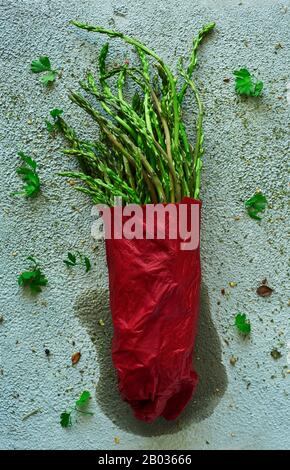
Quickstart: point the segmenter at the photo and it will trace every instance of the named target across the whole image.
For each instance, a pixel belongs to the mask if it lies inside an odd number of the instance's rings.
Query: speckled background
[[[289,106],[286,96],[289,79],[290,5],[288,0],[191,0],[177,1],[129,0],[113,1],[81,0],[0,0],[1,39],[0,96],[1,189],[0,214],[1,265],[0,270],[0,447],[7,449],[252,449],[290,448],[289,369],[287,343],[290,339],[286,265],[287,255],[287,179],[286,165],[289,146]],[[111,331],[104,246],[90,237],[91,203],[83,196],[73,191],[56,173],[60,170],[74,167],[75,163],[60,153],[61,140],[50,138],[44,128],[44,121],[52,107],[60,107],[78,128],[87,128],[88,119],[67,98],[67,89],[75,87],[87,68],[95,66],[98,50],[106,38],[76,30],[67,24],[71,18],[114,28],[135,36],[151,46],[175,68],[179,54],[188,57],[193,34],[206,22],[217,21],[216,30],[204,43],[200,51],[200,63],[196,75],[206,108],[205,125],[205,153],[202,186],[203,213],[202,220],[202,246],[203,280],[201,317],[196,360],[201,379],[197,394],[176,423],[159,422],[152,425],[139,424],[118,395],[109,353]],[[37,160],[43,186],[41,196],[29,201],[10,197],[10,193],[19,189],[21,183],[15,172],[19,162],[17,153],[21,149]],[[37,256],[50,284],[35,299],[17,287],[17,275],[28,266],[24,259],[31,254]],[[265,90],[261,99],[239,99],[235,93],[232,71],[245,65],[265,82]],[[85,388],[94,395],[90,405],[95,417],[83,417],[68,431],[59,426],[59,415]],[[37,76],[30,73],[30,62],[40,55],[48,55],[54,67],[62,70],[62,76],[51,89],[44,89]],[[261,224],[245,215],[243,203],[258,188],[262,189],[270,202]],[[68,270],[62,261],[66,252],[78,249],[93,259],[93,270],[86,275],[80,269]],[[233,326],[235,313],[245,311],[252,323],[251,339],[241,339]],[[267,299],[256,296],[256,289],[265,277],[275,292]],[[112,51],[117,61],[125,59],[128,49],[119,41],[113,41]],[[71,366],[71,353],[81,351],[82,357],[77,365]],[[269,353],[276,347],[283,356],[275,361]],[[188,124],[192,122],[192,100],[188,98]],[[238,360],[234,366],[229,363],[233,354]],[[97,322],[101,318],[106,322],[103,328]],[[237,282],[237,287],[229,288],[229,282]],[[44,352],[47,347],[51,351],[48,358]],[[37,415],[27,416],[38,409]],[[92,124],[89,132],[96,131]]]

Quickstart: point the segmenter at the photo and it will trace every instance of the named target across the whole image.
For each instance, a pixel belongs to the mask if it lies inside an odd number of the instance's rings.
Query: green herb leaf
[[[90,392],[85,390],[86,391],[83,391],[78,400],[77,399],[74,406],[71,410],[61,413],[60,418],[60,423],[62,427],[66,428],[72,425],[72,413],[79,413],[92,416],[93,414],[94,413],[88,411],[84,411],[82,408],[86,405],[87,405],[91,396]]]
[[[251,198],[246,201],[245,202],[245,206],[249,216],[255,219],[260,221],[261,217],[258,215],[260,212],[264,212],[266,208],[268,203],[266,197],[261,193],[255,193]]]
[[[36,195],[36,185],[32,184],[27,184],[29,185],[25,185],[23,189],[24,189],[25,195],[27,197],[35,197]]]
[[[26,280],[29,280],[35,277],[35,272],[31,271],[25,271],[19,276],[18,281],[19,285],[24,285]]]
[[[76,266],[76,256],[70,252],[69,251],[67,255],[68,259],[67,260],[63,260],[66,265],[69,266]]]
[[[85,257],[84,259],[86,270],[86,274],[91,268],[91,263],[88,257]]]
[[[33,73],[38,73],[47,72],[46,74],[40,77],[40,81],[46,86],[50,85],[51,83],[55,81],[57,75],[57,71],[51,69],[51,64],[49,58],[46,56],[41,56],[38,60],[34,60],[31,64],[31,69]]]
[[[238,313],[235,318],[235,325],[240,332],[246,335],[250,334],[251,330],[251,326],[250,321],[246,318],[246,314]]]
[[[68,252],[68,258],[71,262],[76,263],[76,256],[70,252]]]
[[[257,97],[261,95],[263,89],[263,85],[264,86],[262,81],[256,81],[255,86],[254,84],[254,89],[253,96]]]
[[[54,123],[49,122],[51,121],[45,120],[46,127],[49,133],[52,133],[62,129],[58,118],[63,114],[63,110],[56,108],[55,108],[50,111],[50,114],[53,119],[54,119]]]
[[[31,157],[24,154],[24,152],[19,152],[18,155],[25,163],[35,170],[37,166],[37,164]]]
[[[257,81],[250,73],[247,69],[243,68],[238,71],[233,71],[236,78],[235,89],[238,94],[243,95],[257,97],[261,95],[263,87],[263,81]]]
[[[79,398],[76,402],[76,406],[83,406],[88,403],[89,399],[90,399],[91,395],[89,391],[83,391]]]
[[[52,133],[56,130],[55,129],[54,123],[53,125],[50,121],[46,120],[45,121],[46,127],[48,132],[51,133]]]
[[[71,412],[62,412],[60,416],[60,423],[62,427],[66,428],[71,426],[72,425],[71,416]]]
[[[41,77],[40,76],[40,81],[46,86],[47,86],[54,82],[56,78],[57,74],[57,72],[52,70],[46,74]]]
[[[53,118],[54,119],[55,119],[61,115],[62,113],[63,115],[63,110],[56,108],[55,108],[51,110],[50,113],[50,114]]]
[[[84,265],[85,267],[85,272],[87,273],[91,268],[91,263],[88,257],[85,256],[78,252],[75,254],[68,252],[67,257],[67,259],[63,260],[64,262],[67,266],[71,266]]]
[[[34,266],[29,270],[25,271],[20,274],[18,278],[18,282],[19,286],[21,286],[25,288],[29,288],[32,294],[38,293],[42,291],[41,287],[45,286],[48,282],[44,274],[42,274],[35,260],[32,256],[31,256],[27,258],[27,259],[33,262]]]
[[[42,72],[49,71],[51,70],[51,66],[49,58],[46,56],[42,56],[37,60],[32,61],[31,65],[31,69],[33,73],[38,73]]]
[[[63,260],[63,261],[68,267],[73,266],[75,266],[75,263],[73,263],[68,260]]]
[[[36,171],[37,163],[30,157],[26,155],[22,152],[17,153],[23,161],[27,166],[22,166],[16,170],[16,173],[21,176],[24,183],[27,183],[23,187],[21,192],[12,193],[13,196],[18,195],[29,197],[35,197],[39,193],[40,189],[40,180],[38,175]]]

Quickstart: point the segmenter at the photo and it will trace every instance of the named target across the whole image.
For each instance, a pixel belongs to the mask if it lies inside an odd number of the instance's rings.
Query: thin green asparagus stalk
[[[105,182],[99,178],[93,178],[89,176],[79,172],[70,172],[60,172],[59,175],[61,176],[65,176],[74,178],[79,179],[85,182],[92,190],[96,189],[97,191],[101,186],[111,191],[112,195],[117,197],[121,197],[127,202],[133,202],[138,204],[140,201],[138,197],[134,191],[124,182],[117,178],[118,182],[124,191],[119,190],[115,185]]]
[[[204,108],[198,91],[194,82],[188,78],[186,73],[181,72],[185,78],[186,82],[193,92],[198,106],[198,115],[196,125],[196,140],[194,149],[193,164],[194,186],[194,198],[198,199],[200,190],[200,180],[202,164],[202,160],[201,158],[204,152],[203,145],[204,136],[203,133],[203,118]]]
[[[212,22],[203,27],[198,33],[197,37],[193,39],[193,47],[190,62],[187,69],[187,75],[189,79],[191,79],[194,69],[197,63],[197,54],[198,48],[200,44],[207,34],[215,28],[215,24],[216,23]],[[180,103],[181,103],[188,87],[188,83],[185,81],[179,93],[178,98]]]

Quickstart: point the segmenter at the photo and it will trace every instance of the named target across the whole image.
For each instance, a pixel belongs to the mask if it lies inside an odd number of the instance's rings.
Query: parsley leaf
[[[23,152],[19,152],[18,154],[26,164],[30,166],[31,168],[35,170],[37,166],[36,162],[30,157],[26,155]]]
[[[261,217],[258,215],[260,212],[264,212],[266,208],[268,203],[266,198],[261,192],[255,194],[245,202],[245,206],[248,214],[250,217],[255,219],[261,221]]]
[[[76,256],[70,252],[69,251],[67,256],[68,258],[67,260],[63,260],[66,265],[69,266],[76,266]]]
[[[250,334],[251,330],[251,326],[250,321],[246,318],[246,314],[238,313],[235,318],[235,325],[240,332],[246,335]]]
[[[235,85],[235,89],[238,94],[248,96],[257,97],[261,95],[263,87],[263,82],[255,79],[250,73],[247,69],[243,68],[238,71],[233,71],[236,78]]]
[[[54,123],[53,125],[50,121],[46,120],[45,119],[46,128],[49,133],[53,133],[55,130],[55,128]]]
[[[71,416],[71,412],[64,411],[66,412],[61,413],[60,418],[60,423],[62,427],[66,428],[71,426],[72,424]]]
[[[16,170],[17,174],[21,176],[24,183],[27,183],[23,186],[22,191],[12,193],[12,196],[19,195],[27,197],[35,197],[39,193],[40,189],[40,180],[38,175],[36,171],[37,163],[31,157],[26,155],[22,152],[17,153],[24,163],[21,167]]]
[[[46,74],[41,77],[40,76],[40,81],[46,86],[47,86],[54,82],[56,78],[57,74],[58,73],[54,70],[52,71],[50,71]]]
[[[91,395],[89,391],[85,390],[76,401],[74,406],[72,409],[64,411],[60,416],[60,423],[62,427],[66,428],[72,426],[72,416],[73,412],[78,413],[86,414],[92,416],[93,414],[92,412],[84,411],[83,409],[79,409],[78,407],[82,408],[86,405],[88,404],[89,400],[91,397]]]
[[[84,259],[86,270],[86,274],[91,268],[91,263],[88,257],[84,257]]]
[[[57,70],[52,70],[50,61],[48,57],[46,56],[42,56],[37,60],[32,61],[31,66],[31,71],[34,73],[38,73],[47,72],[46,74],[41,77],[40,76],[40,81],[46,86],[47,86],[54,82],[56,78],[57,74]]]
[[[62,261],[69,267],[71,266],[75,266],[79,265],[79,266],[83,265],[85,268],[85,272],[87,273],[91,268],[91,263],[89,258],[85,256],[78,252],[75,254],[68,252],[67,257],[68,258]]]
[[[31,65],[31,69],[33,73],[38,73],[42,72],[49,71],[51,70],[51,66],[49,58],[46,56],[42,56],[37,60],[32,61]]]
[[[56,108],[55,108],[50,111],[50,114],[54,121],[52,124],[49,120],[45,120],[46,127],[48,131],[48,132],[52,133],[58,131],[56,130],[60,130],[60,126],[59,117],[63,114],[63,110]]]
[[[76,402],[76,406],[83,406],[87,403],[91,396],[90,392],[85,390],[86,391],[83,391],[79,398]]]
[[[63,115],[63,110],[56,108],[55,108],[50,111],[50,115],[55,119],[61,115],[62,113]]]
[[[44,274],[42,274],[35,259],[30,255],[27,260],[31,261],[33,265],[31,266],[30,270],[25,271],[20,274],[18,278],[18,285],[26,288],[30,288],[31,293],[34,294],[38,293],[42,291],[42,287],[49,283]]]

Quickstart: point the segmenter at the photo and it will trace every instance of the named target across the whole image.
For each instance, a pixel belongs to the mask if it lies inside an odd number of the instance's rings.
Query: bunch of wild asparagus
[[[80,82],[81,88],[98,102],[99,109],[92,105],[91,100],[78,93],[70,92],[70,99],[84,110],[99,124],[99,139],[95,141],[80,140],[73,129],[61,116],[57,117],[59,127],[70,144],[70,148],[63,150],[67,154],[76,156],[81,164],[82,172],[62,172],[61,175],[79,179],[85,184],[75,188],[92,196],[93,202],[114,205],[114,197],[122,197],[124,204],[133,203],[142,204],[164,202],[180,202],[184,196],[199,198],[203,148],[203,104],[192,76],[197,62],[197,51],[199,45],[208,32],[214,28],[215,24],[211,23],[203,27],[193,41],[192,53],[187,67],[180,61],[178,68],[179,77],[175,77],[170,69],[157,54],[138,41],[121,33],[99,27],[92,26],[74,21],[74,25],[85,30],[104,34],[110,37],[119,38],[133,46],[139,58],[139,67],[130,66],[126,60],[122,65],[109,69],[106,65],[109,43],[105,44],[100,51],[98,63],[98,83],[91,72],[87,73],[86,80]],[[190,144],[182,117],[182,105],[187,88],[192,89],[197,105],[196,138],[194,144]],[[138,90],[129,101],[124,98],[124,86],[127,80],[132,80]],[[182,80],[182,84],[178,84],[178,78]],[[152,79],[152,70],[156,71]],[[110,83],[115,78],[114,85]]]

